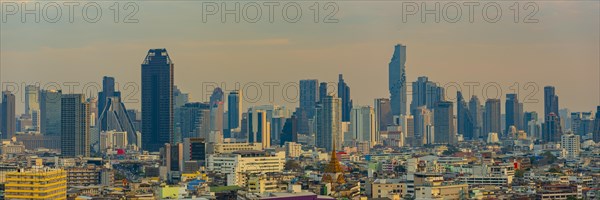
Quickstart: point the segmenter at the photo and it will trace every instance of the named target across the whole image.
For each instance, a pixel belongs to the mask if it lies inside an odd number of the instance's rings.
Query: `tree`
[[[299,161],[293,160],[290,160],[286,161],[286,162],[284,166],[285,170],[296,171],[301,171],[302,169],[301,165],[297,162]]]
[[[525,170],[521,169],[519,169],[515,171],[515,177],[521,178],[524,177]]]

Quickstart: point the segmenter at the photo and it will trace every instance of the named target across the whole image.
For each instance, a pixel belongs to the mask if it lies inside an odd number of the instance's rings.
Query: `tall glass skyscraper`
[[[90,122],[89,113],[90,115],[89,105],[86,101],[83,94],[66,94],[62,95],[61,104],[61,155],[64,157],[75,157],[79,156],[88,157],[90,156]]]
[[[5,91],[3,92],[2,93],[2,101],[0,121],[0,131],[2,134],[2,139],[9,139],[13,137],[16,132],[16,128],[15,101],[15,95],[13,94],[9,91]]]
[[[500,134],[501,132],[501,104],[500,99],[487,99],[485,105],[484,125],[484,129],[483,136],[485,139],[489,133],[495,133]]]
[[[522,103],[519,102],[517,94],[506,94],[505,111],[505,132],[508,132],[510,126],[514,126],[519,130],[523,130],[524,128],[522,123],[523,121],[523,116]]]
[[[390,98],[392,113],[394,116],[405,115],[407,114],[406,107],[407,100],[405,63],[406,61],[406,46],[400,44],[396,44],[393,55],[389,64],[389,84]]]
[[[453,106],[453,102],[447,101],[440,101],[434,109],[434,127],[435,131],[434,138],[435,143],[442,144],[453,144],[457,142],[456,135],[454,131],[454,121]]]
[[[153,152],[157,152],[162,147],[173,140],[173,102],[174,64],[168,54],[166,49],[150,49],[141,66],[142,92],[142,149]]]
[[[315,109],[316,105],[319,100],[319,93],[318,84],[319,86],[318,80],[314,79],[309,79],[305,80],[300,80],[299,88],[299,97],[298,122],[299,124],[298,129],[299,133],[307,134],[309,131],[309,124],[308,120],[313,118],[315,113]]]
[[[321,148],[325,148],[327,152],[333,150],[334,139],[336,142],[336,148],[341,149],[343,139],[342,135],[341,110],[341,99],[331,96],[326,96],[322,101],[320,105],[316,110],[316,146]]]
[[[343,76],[342,74],[339,74],[338,85],[338,96],[341,100],[342,106],[342,121],[345,122],[349,122],[350,120],[350,113],[352,109],[352,101],[350,97],[350,89],[346,82],[344,81]]]
[[[471,114],[468,104],[463,97],[462,93],[459,91],[457,91],[457,129],[459,134],[462,134],[465,139],[465,140],[469,140],[474,139],[474,128],[473,117]]]
[[[239,132],[242,115],[242,100],[241,91],[233,91],[228,94],[228,112],[227,110],[228,118],[228,129],[232,130],[233,129],[237,130],[237,132]],[[224,135],[225,139],[226,138],[232,137],[229,135]]]

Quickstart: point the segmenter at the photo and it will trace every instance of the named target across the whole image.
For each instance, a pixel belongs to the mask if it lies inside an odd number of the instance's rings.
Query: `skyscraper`
[[[233,91],[228,94],[228,113],[227,111],[228,117],[228,129],[233,130],[237,130],[235,131],[239,132],[242,115],[242,98],[241,91],[235,90],[237,91]],[[229,135],[225,135],[223,136],[227,138],[232,137]]]
[[[83,94],[66,94],[62,95],[61,104],[61,155],[64,157],[75,157],[79,156],[88,157],[90,156],[90,131],[89,104],[86,102]]]
[[[433,112],[429,109],[427,109],[427,106],[419,106],[421,107],[417,107],[414,111],[414,133],[413,146],[420,146],[424,144],[428,144],[426,135],[427,131],[427,127],[433,125]]]
[[[453,106],[453,102],[447,101],[440,101],[434,109],[434,126],[435,132],[434,139],[435,143],[440,144],[453,144],[457,142],[456,134],[454,132],[454,121]]]
[[[40,107],[39,106],[39,87],[35,85],[28,85],[26,86],[25,87],[25,113],[33,117],[33,112],[37,110],[39,114]]]
[[[457,130],[459,134],[462,134],[465,140],[470,140],[475,139],[474,128],[475,127],[473,117],[471,112],[469,109],[468,104],[463,97],[461,92],[457,90]]]
[[[597,143],[600,142],[600,106],[597,106],[597,109],[595,114],[594,125],[593,137],[593,141]]]
[[[373,147],[377,142],[375,137],[376,131],[375,120],[375,116],[373,108],[369,106],[359,106],[352,108],[351,113],[350,128],[350,132],[357,143],[358,142],[368,142],[370,147]]]
[[[132,145],[137,143],[137,131],[133,125],[134,119],[131,119],[127,112],[125,105],[121,100],[121,97],[114,96],[105,99],[106,103],[104,106],[104,110],[100,112],[100,116],[98,121],[100,122],[101,131],[108,131],[127,132],[127,141]]]
[[[297,133],[298,133],[297,126],[297,117],[294,115],[290,116],[292,117],[286,119],[283,127],[282,132],[280,139],[280,145],[282,146],[287,142],[298,142],[298,138]]]
[[[319,93],[319,98],[318,100],[319,102],[328,95],[328,83],[326,82],[321,82],[319,85],[319,90],[318,95]]]
[[[211,127],[211,131],[217,131],[221,133],[223,133],[223,125],[224,119],[223,121],[224,111],[224,93],[221,88],[218,87],[213,90],[213,92],[210,97],[210,104],[211,108],[210,113],[211,118],[210,119]]]
[[[334,141],[335,141],[336,148],[340,149],[343,139],[342,135],[341,106],[341,99],[333,96],[327,95],[323,100],[320,105],[316,110],[316,146],[321,148],[325,148],[327,151],[331,151],[333,149]]]
[[[478,139],[484,136],[483,133],[483,112],[484,110],[478,97],[474,95],[470,98],[469,105],[469,110],[471,113],[472,118],[473,122],[473,139]]]
[[[339,74],[338,85],[338,97],[341,99],[342,103],[342,121],[345,122],[349,122],[350,120],[350,113],[352,109],[352,100],[350,97],[350,89],[346,82],[344,81],[343,76],[342,74]]]
[[[180,112],[181,126],[182,139],[191,138],[201,138],[207,140],[210,133],[210,105],[206,103],[192,102],[194,103],[187,103],[182,107]]]
[[[270,147],[270,124],[267,118],[267,111],[253,108],[248,111],[248,129],[247,129],[249,133],[248,138],[248,143],[262,143],[264,149]]]
[[[485,139],[489,133],[496,133],[500,134],[501,132],[501,103],[500,99],[487,99],[485,105],[484,124],[484,128],[483,135]],[[437,131],[436,129],[436,133],[437,135]]]
[[[560,142],[562,132],[560,124],[560,119],[558,115],[553,112],[552,112],[547,116],[546,117],[542,127],[542,141],[547,142]]]
[[[309,79],[307,80],[300,80],[299,99],[299,110],[298,117],[299,127],[299,132],[305,134],[309,132],[309,125],[308,120],[314,118],[315,109],[319,96],[318,84],[318,80],[314,79]]]
[[[40,132],[45,135],[53,135],[57,136],[61,134],[61,105],[62,91],[58,90],[41,90],[40,95]]]
[[[119,97],[121,96],[119,91],[115,91],[115,81],[114,77],[112,77],[104,76],[102,82],[102,91],[98,93],[98,108],[99,112],[102,112],[107,103],[107,99],[111,97]],[[106,127],[102,127],[102,125],[101,125],[99,130],[106,131]],[[100,124],[105,124],[107,123],[104,121],[100,121]]]
[[[150,49],[141,66],[142,92],[142,148],[147,151],[156,152],[167,143],[172,142],[173,138],[173,97],[174,75],[174,64],[168,54],[166,49]]]
[[[555,88],[552,86],[545,86],[544,89],[544,117],[548,116],[551,113],[555,113],[559,118],[559,104],[558,97],[555,93]]]
[[[394,52],[389,65],[389,86],[391,107],[392,111],[392,115],[396,116],[403,115],[407,114],[406,107],[407,100],[406,81],[405,63],[406,61],[406,46],[400,44],[396,44],[394,48]]]
[[[393,117],[391,113],[391,107],[389,99],[385,98],[377,98],[379,99],[375,99],[374,105],[375,119],[376,135],[376,139],[375,139],[377,143],[381,142],[380,136],[380,132],[383,131],[387,131],[388,126],[393,124]]]
[[[412,100],[410,106],[411,112],[417,108],[423,106],[427,106],[428,109],[433,109],[437,103],[445,99],[445,95],[444,88],[439,86],[435,83],[429,80],[427,76],[417,77],[417,81],[413,82],[412,87]]]
[[[9,139],[13,137],[16,132],[16,126],[15,99],[15,95],[13,94],[9,91],[3,91],[2,94],[2,99],[1,118],[0,116],[1,121],[0,125],[1,127],[0,131],[2,134],[2,139]]]
[[[538,127],[538,116],[537,112],[533,111],[529,112],[524,112],[523,119],[523,123],[525,127],[525,130],[529,136],[528,137],[540,139],[540,131]]]
[[[523,121],[523,116],[522,103],[519,102],[517,94],[506,94],[505,111],[505,132],[508,132],[509,128],[509,127],[514,126],[519,130],[523,130],[524,127],[522,123]]]

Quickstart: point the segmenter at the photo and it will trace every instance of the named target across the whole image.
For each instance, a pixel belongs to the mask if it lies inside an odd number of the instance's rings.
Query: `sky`
[[[36,15],[26,14],[24,20],[21,15],[22,1],[3,1],[1,3],[0,44],[0,80],[3,89],[12,89],[15,84],[22,89],[16,92],[18,101],[24,102],[22,90],[25,84],[40,83],[43,88],[52,88],[59,84],[64,93],[74,83],[74,93],[95,93],[94,86],[100,84],[103,76],[115,76],[128,108],[139,108],[141,64],[149,48],[166,48],[175,64],[175,83],[183,92],[190,93],[191,101],[207,101],[214,85],[219,83],[226,90],[233,90],[238,82],[246,96],[244,106],[274,103],[291,107],[297,106],[296,86],[300,79],[315,79],[326,82],[337,82],[338,74],[342,74],[350,87],[354,105],[372,105],[375,98],[388,98],[388,66],[395,44],[401,43],[407,46],[406,76],[409,81],[414,81],[420,76],[426,76],[446,87],[447,99],[454,100],[458,84],[464,96],[478,95],[481,100],[516,92],[527,111],[543,112],[543,87],[547,85],[555,86],[562,106],[574,111],[593,111],[600,102],[600,1],[534,1],[530,3],[519,1],[486,1],[473,8],[472,23],[465,2],[436,1],[298,1],[282,2],[273,8],[273,22],[269,18],[269,1],[226,1],[222,4],[208,1],[134,1],[130,3],[110,1],[81,1],[72,10],[72,24],[68,16],[70,7],[64,5],[74,2],[28,1],[24,3],[31,8],[38,2],[40,22],[35,22]],[[237,2],[240,6],[239,13],[240,21],[236,23],[232,14],[226,14],[223,22],[222,10],[235,8]],[[435,22],[435,14],[422,15],[422,10],[435,8],[436,2],[440,6],[438,10],[439,22]],[[23,103],[17,105],[17,113],[24,112]],[[303,14],[294,24],[297,9]],[[61,10],[61,18],[52,23],[57,17],[57,7]],[[258,9],[262,14],[253,22]],[[12,10],[15,4],[19,7],[19,11]],[[462,12],[457,16],[457,4]],[[476,85],[472,91],[466,85]],[[216,5],[218,12],[210,12]],[[419,11],[409,12],[416,7]],[[102,11],[97,15],[96,8]]]

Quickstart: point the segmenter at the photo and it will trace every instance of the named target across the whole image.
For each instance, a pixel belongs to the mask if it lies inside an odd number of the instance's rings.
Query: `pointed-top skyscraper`
[[[406,54],[406,46],[401,44],[397,44],[394,49],[393,55],[389,64],[389,82],[390,100],[392,112],[393,116],[405,115],[407,114],[406,109],[407,96],[406,95],[406,74],[405,70]]]
[[[166,49],[150,49],[141,66],[142,92],[142,149],[153,152],[157,151],[167,143],[171,142],[173,138],[173,97],[174,75],[174,64],[168,54]]]

